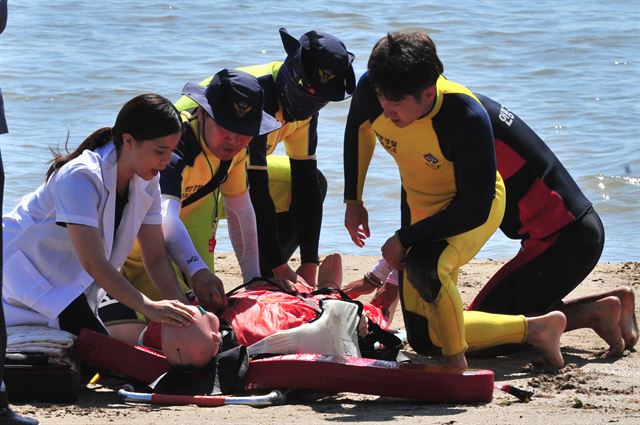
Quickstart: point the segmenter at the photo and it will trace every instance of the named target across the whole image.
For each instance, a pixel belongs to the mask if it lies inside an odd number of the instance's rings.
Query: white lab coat
[[[22,198],[14,209],[3,217],[3,246],[4,260],[3,279],[4,283],[3,300],[7,326],[26,325],[42,325],[57,328],[59,315],[69,304],[84,292],[91,307],[95,313],[104,292],[82,266],[73,247],[66,228],[55,224],[59,222],[88,225],[99,229],[104,239],[104,246],[96,246],[115,268],[120,268],[132,248],[134,240],[142,224],[162,224],[158,176],[147,182],[136,175],[130,180],[128,200],[114,241],[117,162],[116,150],[112,142],[94,151],[86,150],[78,157],[61,167],[49,180],[34,192]]]

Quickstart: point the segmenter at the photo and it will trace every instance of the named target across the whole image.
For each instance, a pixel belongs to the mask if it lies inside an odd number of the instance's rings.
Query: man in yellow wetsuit
[[[278,131],[254,137],[249,146],[248,174],[251,198],[256,214],[262,276],[284,278],[295,282],[297,273],[312,285],[316,282],[323,199],[326,193],[326,180],[317,167],[316,154],[319,111],[331,101],[342,101],[354,91],[355,75],[351,64],[354,57],[337,37],[318,31],[308,31],[297,40],[281,27],[280,34],[287,56],[286,60],[239,68],[257,78],[265,93],[264,111],[275,117],[282,125]],[[302,264],[295,271],[289,266],[288,260],[299,246]],[[184,96],[176,104],[179,110],[190,108],[194,103]],[[284,144],[286,155],[273,155],[280,141]],[[199,84],[207,84],[210,79],[206,79]]]
[[[505,210],[505,191],[502,179],[497,171],[491,123],[486,111],[473,93],[463,86],[446,79],[433,42],[424,32],[410,33],[391,33],[376,42],[368,62],[368,72],[361,77],[353,97],[346,126],[344,152],[346,214],[345,225],[355,245],[362,246],[370,233],[367,212],[362,201],[364,182],[376,139],[397,163],[402,181],[402,226],[382,246],[382,255],[392,268],[401,270],[400,291],[403,314],[410,344],[418,352],[428,352],[435,346],[439,346],[449,365],[467,367],[465,353],[468,348],[482,348],[503,343],[519,343],[527,340],[527,323],[524,316],[493,315],[480,312],[463,312],[457,281],[459,267],[470,261],[500,225]],[[561,312],[553,312],[549,317],[554,329],[564,328],[565,319]],[[546,356],[554,366],[562,366],[562,356],[557,352]]]
[[[246,170],[247,156],[246,147],[252,138],[278,129],[281,125],[273,117],[263,111],[264,93],[256,78],[244,72],[225,69],[215,74],[207,86],[186,84],[182,93],[193,100],[195,107],[182,112],[183,130],[181,139],[173,154],[171,162],[160,174],[160,184],[162,197],[163,233],[169,254],[201,304],[212,310],[226,306],[224,290],[221,280],[214,274],[213,253],[218,216],[218,201],[224,202],[228,223],[229,235],[245,281],[259,276],[257,236],[255,217],[248,193]],[[141,330],[146,325],[144,319],[113,299],[106,296],[101,305],[99,312],[110,333],[126,341],[139,334],[139,330],[122,335],[118,333],[120,323],[138,323]],[[157,296],[143,267],[139,250],[134,247],[121,272],[140,290],[154,300]]]

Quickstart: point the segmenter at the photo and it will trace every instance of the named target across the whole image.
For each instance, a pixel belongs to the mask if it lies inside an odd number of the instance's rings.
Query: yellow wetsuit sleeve
[[[344,140],[344,177],[345,181],[344,198],[345,202],[361,202],[366,175],[374,152],[376,139],[375,134],[367,117],[364,109],[360,105],[358,100],[355,95],[352,100],[346,124]]]
[[[293,159],[298,160],[315,159],[317,144],[317,128],[318,114],[314,114],[311,118],[302,122],[295,122],[298,126],[289,134],[287,134],[283,142],[287,156]]]
[[[221,193],[225,196],[232,197],[240,195],[248,190],[247,179],[247,167],[248,157],[246,149],[243,150],[234,157],[228,173],[228,176],[225,182],[221,184],[220,189]]]

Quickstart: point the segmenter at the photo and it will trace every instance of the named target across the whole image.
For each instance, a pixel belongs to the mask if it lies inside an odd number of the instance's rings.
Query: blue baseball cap
[[[222,127],[227,130],[240,134],[251,136],[265,135],[281,127],[280,123],[273,117],[263,111],[264,101],[264,95],[263,90],[256,78],[248,73],[236,70],[223,69],[214,75],[208,86],[203,86],[193,83],[188,83],[183,87],[182,94],[187,96],[197,103],[200,107]]]

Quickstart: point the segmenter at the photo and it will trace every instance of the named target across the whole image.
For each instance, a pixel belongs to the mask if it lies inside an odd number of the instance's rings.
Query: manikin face
[[[179,327],[163,324],[161,334],[162,350],[170,364],[175,365],[192,365],[197,367],[201,367],[207,364],[218,354],[221,342],[220,323],[217,316],[198,307],[194,306],[188,306],[194,313],[195,320],[190,325]]]
[[[408,95],[398,100],[390,100],[377,92],[378,99],[383,109],[384,116],[389,119],[398,127],[403,128],[408,126],[418,119],[425,115],[432,109],[435,98],[435,85],[422,90],[418,99],[412,95]]]
[[[175,149],[181,137],[181,132],[167,136],[150,140],[137,141],[130,134],[126,133],[123,136],[123,145],[129,156],[131,168],[134,174],[147,181],[152,179],[170,163],[173,150]]]
[[[244,135],[226,130],[218,124],[209,116],[204,114],[206,117],[204,123],[204,137],[208,148],[215,156],[221,160],[230,160],[248,145],[253,136]]]

